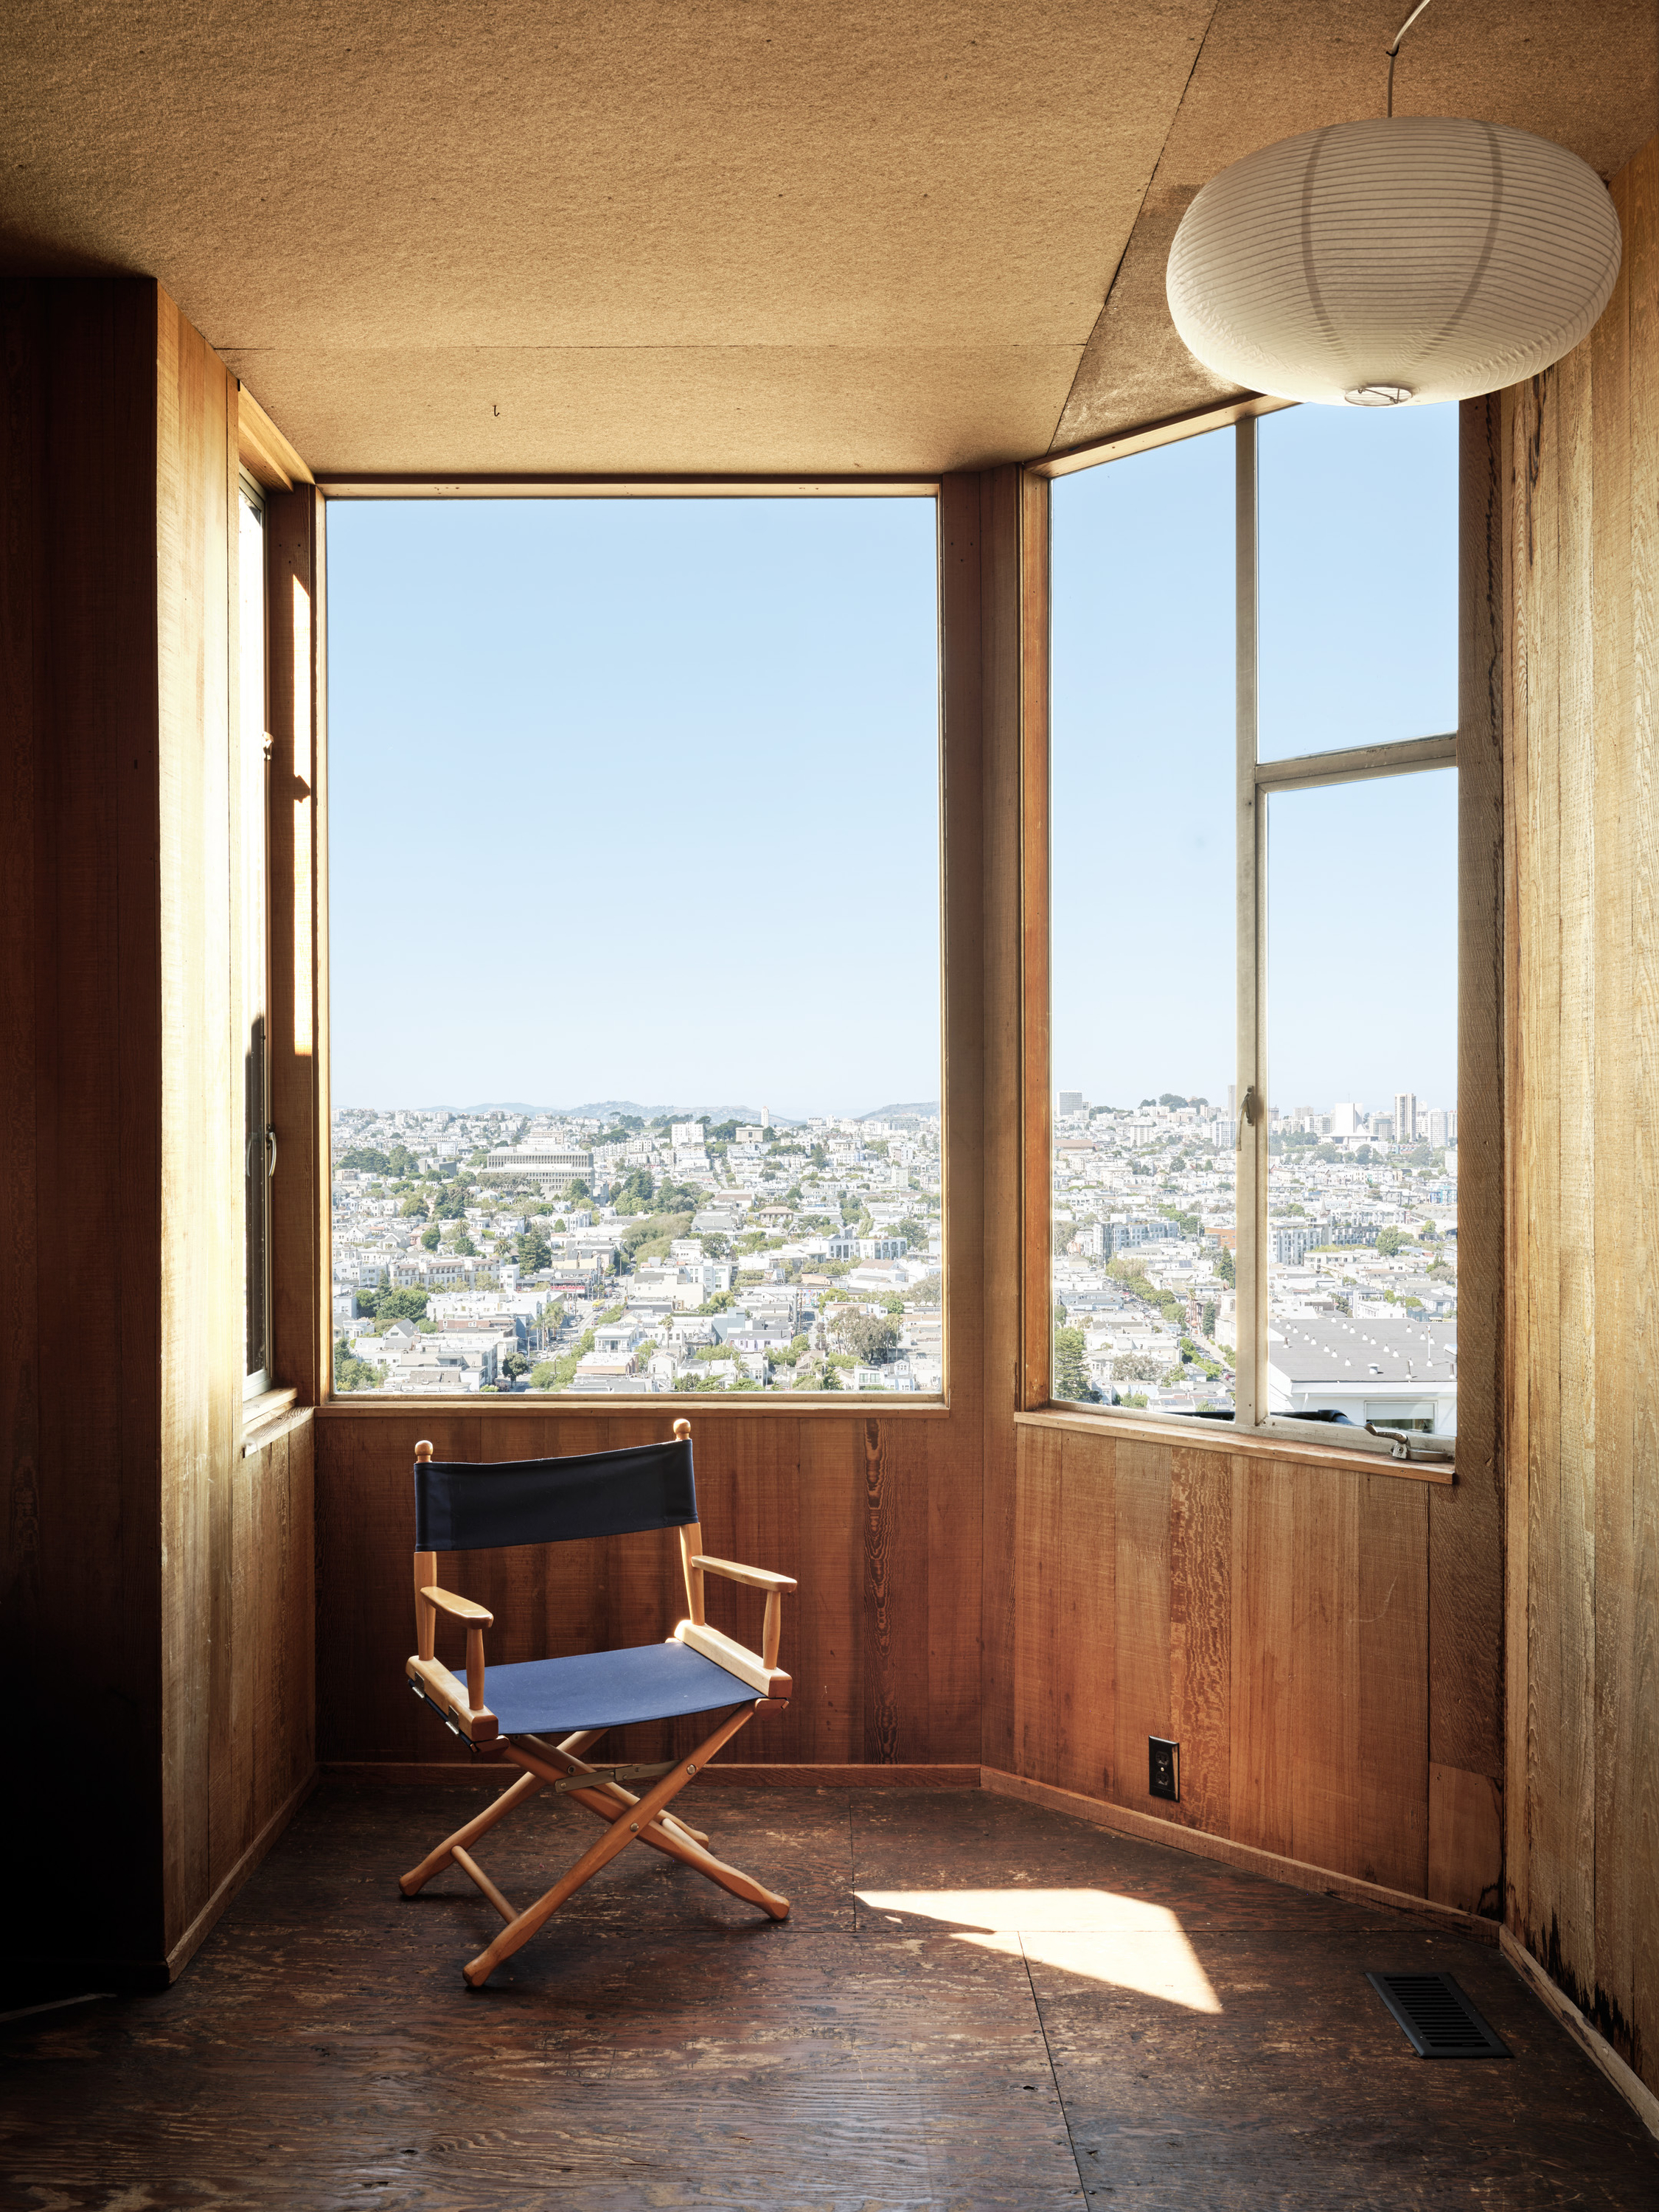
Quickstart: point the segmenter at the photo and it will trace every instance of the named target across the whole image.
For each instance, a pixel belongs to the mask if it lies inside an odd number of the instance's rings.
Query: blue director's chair
[[[782,1593],[797,1589],[793,1578],[702,1554],[688,1421],[676,1420],[672,1443],[546,1460],[476,1465],[434,1462],[430,1443],[416,1443],[415,1582],[417,1650],[405,1668],[416,1692],[476,1747],[495,1744],[524,1771],[485,1812],[456,1832],[400,1881],[409,1897],[450,1863],[461,1867],[508,1924],[463,1972],[475,1989],[601,1868],[636,1838],[783,1921],[790,1903],[710,1853],[707,1837],[671,1816],[668,1805],[762,1705],[787,1704],[793,1683],[777,1666]],[[689,1613],[663,1644],[487,1667],[483,1637],[495,1617],[485,1608],[437,1586],[437,1553],[483,1549],[678,1528]],[[606,1823],[606,1832],[550,1890],[520,1912],[471,1856],[469,1847],[502,1816],[548,1788],[568,1796]],[[653,1765],[590,1766],[582,1756],[607,1729],[647,1721],[723,1711],[716,1728],[688,1757]],[[706,1624],[703,1578],[710,1573],[766,1592],[762,1652],[758,1654]],[[465,1685],[434,1655],[440,1611],[465,1625],[467,1644]],[[653,1785],[638,1798],[623,1785],[630,1780]]]

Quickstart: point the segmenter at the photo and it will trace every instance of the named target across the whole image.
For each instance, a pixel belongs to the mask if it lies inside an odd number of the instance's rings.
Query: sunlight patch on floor
[[[1174,1911],[1144,1899],[1093,1889],[1005,1889],[994,1891],[855,1893],[865,1906],[891,1917],[913,1916],[955,1923],[958,1940],[1134,1991],[1198,2012],[1218,2014],[1223,2008]]]

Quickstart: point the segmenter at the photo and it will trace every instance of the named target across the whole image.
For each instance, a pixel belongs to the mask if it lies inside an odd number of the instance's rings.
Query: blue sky
[[[1054,1082],[1100,1103],[1130,1104],[1166,1091],[1224,1101],[1234,1064],[1234,437],[1222,430],[1060,480],[1054,491]],[[1310,407],[1274,414],[1260,423],[1261,724],[1265,758],[1442,732],[1455,727],[1455,408],[1375,413]],[[1273,1103],[1388,1107],[1397,1087],[1438,1105],[1455,1097],[1455,776],[1443,771],[1280,796],[1269,816],[1269,1085]]]
[[[587,1101],[845,1113],[939,1095],[936,512],[930,499],[331,502],[328,516],[333,1097],[341,1104]],[[1117,1105],[1168,1090],[1224,1100],[1233,1066],[1234,438],[1220,431],[1062,479],[1054,491],[1054,1084]],[[1304,407],[1261,422],[1261,750],[1282,755],[1450,729],[1455,715],[1455,409],[1358,411]],[[1281,798],[1270,817],[1270,1081],[1273,1103],[1385,1106],[1398,1086],[1438,1104],[1455,1096],[1455,778],[1445,772]]]
[[[337,1104],[639,1102],[843,1114],[939,1096],[937,537],[931,499],[333,501],[328,512],[332,1090]]]

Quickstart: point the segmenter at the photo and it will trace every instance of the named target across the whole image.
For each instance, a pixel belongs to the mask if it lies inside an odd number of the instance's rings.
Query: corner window
[[[935,499],[922,489],[898,496],[333,501],[329,526],[333,1378],[335,1392],[500,1398],[757,1392],[936,1396],[944,1390],[938,553]]]
[[[1053,492],[1050,805],[1054,1081],[1052,1394],[1057,1400],[1354,1444],[1365,1450],[1448,1449],[1456,1430],[1456,408],[1363,417],[1315,408],[1283,410],[1061,477]]]
[[[263,491],[246,476],[240,486],[237,580],[239,696],[233,720],[233,799],[237,811],[238,902],[237,1016],[244,1079],[245,1390],[252,1396],[271,1386],[274,1370],[270,1332],[270,1184],[276,1145],[270,1125],[268,1035],[269,994],[269,762],[264,506]]]

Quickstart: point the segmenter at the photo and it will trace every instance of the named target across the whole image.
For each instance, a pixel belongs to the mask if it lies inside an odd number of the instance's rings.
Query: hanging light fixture
[[[1618,275],[1622,245],[1617,216],[1601,179],[1571,151],[1528,132],[1471,119],[1392,117],[1394,59],[1419,5],[1389,47],[1389,117],[1327,126],[1276,143],[1228,167],[1200,191],[1179,226],[1168,263],[1167,293],[1173,321],[1188,348],[1215,374],[1249,390],[1294,400],[1381,406],[1462,399],[1522,380],[1561,358],[1590,331],[1607,303]]]

